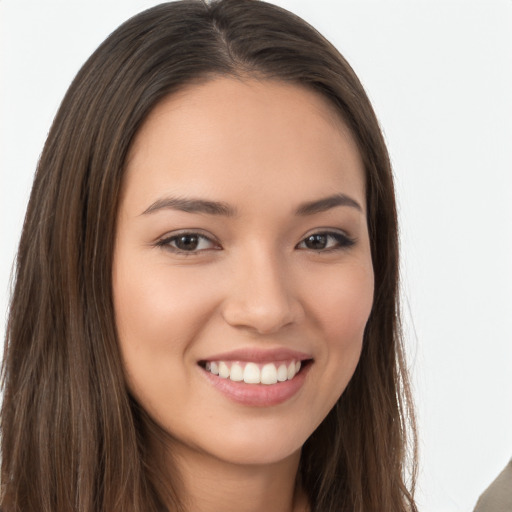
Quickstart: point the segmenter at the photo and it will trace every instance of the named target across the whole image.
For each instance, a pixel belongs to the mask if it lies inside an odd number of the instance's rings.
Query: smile
[[[204,363],[204,369],[214,375],[217,375],[221,378],[228,379],[235,382],[243,382],[247,384],[259,384],[270,385],[291,380],[296,376],[301,367],[301,360],[291,360],[289,361],[281,361],[273,363],[259,364],[255,362],[209,361]]]
[[[197,362],[202,374],[210,385],[231,401],[245,406],[256,407],[272,407],[286,402],[299,393],[306,381],[306,377],[314,363],[314,359],[308,354],[286,349],[275,350],[237,350],[221,354],[217,354]]]

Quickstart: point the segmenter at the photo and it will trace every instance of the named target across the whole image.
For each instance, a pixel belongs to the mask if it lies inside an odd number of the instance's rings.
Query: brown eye
[[[310,235],[298,244],[297,248],[310,250],[319,252],[323,251],[340,250],[350,247],[355,244],[355,240],[351,239],[346,235],[339,232],[318,232]]]
[[[328,236],[324,234],[315,234],[308,237],[304,240],[304,245],[309,249],[316,250],[320,250],[324,249],[327,245],[328,240]]]
[[[191,232],[189,233],[185,232],[170,236],[158,241],[157,246],[167,249],[175,253],[190,254],[197,254],[207,250],[216,249],[220,249],[219,245],[208,237],[198,233]]]
[[[199,236],[192,234],[187,234],[176,237],[174,240],[174,246],[180,250],[187,251],[192,251],[196,250],[199,244]]]

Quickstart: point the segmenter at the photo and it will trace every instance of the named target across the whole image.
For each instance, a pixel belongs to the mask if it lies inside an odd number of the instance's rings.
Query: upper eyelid
[[[308,237],[317,234],[327,234],[325,235],[334,234],[338,234],[344,236],[349,239],[353,238],[348,232],[340,228],[326,227],[318,227],[320,228],[315,228],[306,232],[302,237],[300,241],[302,241]]]
[[[167,241],[177,238],[184,235],[195,235],[205,239],[207,239],[215,243],[219,243],[216,237],[209,233],[206,233],[200,229],[184,229],[176,231],[170,232],[157,238],[156,242]]]

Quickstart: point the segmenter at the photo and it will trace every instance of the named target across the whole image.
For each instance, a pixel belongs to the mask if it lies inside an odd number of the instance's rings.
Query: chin
[[[223,450],[216,450],[218,459],[230,464],[251,466],[274,465],[292,459],[299,458],[302,446],[302,443],[298,446],[285,446],[281,443],[264,442],[260,443],[250,442],[246,442],[242,444],[233,444],[224,448]]]
[[[189,432],[186,436],[173,437],[174,441],[171,450],[176,451],[184,455],[194,452],[198,455],[209,459],[235,465],[268,465],[277,464],[286,460],[300,457],[300,452],[303,444],[307,438],[307,434],[299,431],[294,435],[290,435],[290,429],[284,428],[268,428],[252,426],[249,430],[242,422],[230,428],[224,428],[218,431],[213,427],[207,437],[197,432]]]

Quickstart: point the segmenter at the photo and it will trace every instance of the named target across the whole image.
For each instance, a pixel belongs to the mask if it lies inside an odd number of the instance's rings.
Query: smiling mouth
[[[200,361],[199,365],[206,371],[221,378],[236,382],[243,382],[247,384],[259,384],[270,385],[293,380],[297,374],[313,360],[295,360],[291,360],[261,364],[254,362],[228,361]]]

